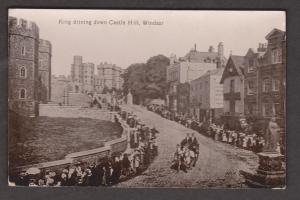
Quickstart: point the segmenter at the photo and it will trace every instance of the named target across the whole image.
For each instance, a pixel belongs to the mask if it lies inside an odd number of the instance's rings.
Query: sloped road
[[[157,139],[158,151],[158,155],[146,171],[141,175],[122,183],[119,184],[115,187],[179,187],[216,188],[222,188],[229,187],[234,188],[247,187],[241,183],[243,183],[243,177],[239,174],[239,170],[254,171],[258,164],[258,157],[252,152],[240,149],[224,143],[214,141],[196,132],[196,136],[200,145],[200,153],[198,161],[195,167],[194,167],[186,173],[182,171],[178,172],[170,168],[173,156],[176,146],[185,136],[188,131],[190,133],[194,131],[174,122],[163,118],[156,114],[138,106],[127,106],[125,109],[132,111],[144,122],[150,127],[154,127],[160,132]]]

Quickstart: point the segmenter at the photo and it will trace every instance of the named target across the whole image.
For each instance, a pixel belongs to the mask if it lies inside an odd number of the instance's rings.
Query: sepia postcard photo
[[[90,186],[96,187],[147,188],[157,187],[164,188],[286,188],[286,15],[285,11],[183,10],[82,10],[62,9],[15,9],[9,9],[8,24],[8,143],[9,186],[49,187]]]

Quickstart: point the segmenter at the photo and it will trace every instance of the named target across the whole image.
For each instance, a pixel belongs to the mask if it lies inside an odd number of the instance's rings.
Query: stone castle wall
[[[38,99],[38,51],[37,51],[39,44],[39,28],[35,23],[27,21],[23,19],[18,19],[13,17],[9,17],[9,62],[8,83],[9,91],[8,89],[9,107],[10,109],[22,115],[29,116],[36,116],[38,113],[38,107],[37,109]],[[21,95],[22,91],[25,96]]]
[[[8,31],[9,37],[8,44],[9,48],[8,87],[8,93],[9,109],[21,115],[25,116],[34,117],[38,115],[38,104],[41,99],[44,102],[49,101],[51,88],[50,82],[51,80],[51,52],[52,48],[50,42],[39,38],[39,27],[33,22],[13,17],[9,17],[8,22]]]
[[[39,42],[39,75],[41,84],[40,93],[40,101],[43,103],[47,103],[51,98],[51,60],[52,46],[50,42],[46,40],[40,39]]]

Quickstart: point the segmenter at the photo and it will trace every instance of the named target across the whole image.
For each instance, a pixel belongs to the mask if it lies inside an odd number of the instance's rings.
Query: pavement
[[[250,172],[254,172],[258,165],[258,156],[254,153],[250,151],[237,148],[228,144],[216,141],[213,140],[181,125],[176,122],[168,120],[139,106],[132,105],[130,106],[124,106],[124,109],[133,112],[149,127],[154,127],[160,132],[157,137],[158,155],[146,171],[138,176],[118,184],[114,187],[173,187],[216,188],[243,188],[248,186],[243,184],[244,180],[244,177],[240,175],[239,171],[242,170]],[[177,171],[170,168],[174,153],[176,148],[176,144],[180,143],[188,132],[190,133],[194,132],[200,145],[199,150],[200,153],[198,161],[195,167],[194,167],[186,173],[182,171],[177,172]]]

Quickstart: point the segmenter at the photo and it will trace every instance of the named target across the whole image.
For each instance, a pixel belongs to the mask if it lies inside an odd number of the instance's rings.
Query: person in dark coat
[[[185,138],[185,139],[182,140],[181,145],[182,146],[188,146],[189,147],[190,146],[192,141],[189,133],[188,132]]]
[[[128,155],[125,153],[123,157],[122,164],[122,169],[123,173],[126,177],[129,176],[130,172],[130,168],[131,166],[130,162],[128,158]]]
[[[112,176],[112,180],[113,184],[114,184],[118,183],[121,175],[122,165],[121,167],[121,162],[119,161],[119,157],[115,157],[115,159],[112,166],[113,170]]]
[[[21,172],[16,181],[16,185],[24,186],[28,186],[29,184],[29,177],[24,170],[23,172]]]
[[[60,186],[68,186],[68,175],[66,173],[62,173],[61,175],[60,182]]]
[[[90,184],[90,186],[99,186],[100,184],[98,178],[98,173],[97,168],[95,164],[91,164],[89,167],[91,171]]]
[[[195,136],[193,132],[192,134],[190,147],[189,145],[189,149],[195,153],[195,157],[193,159],[191,163],[193,167],[195,166],[198,159],[199,151],[199,144],[196,137]]]

